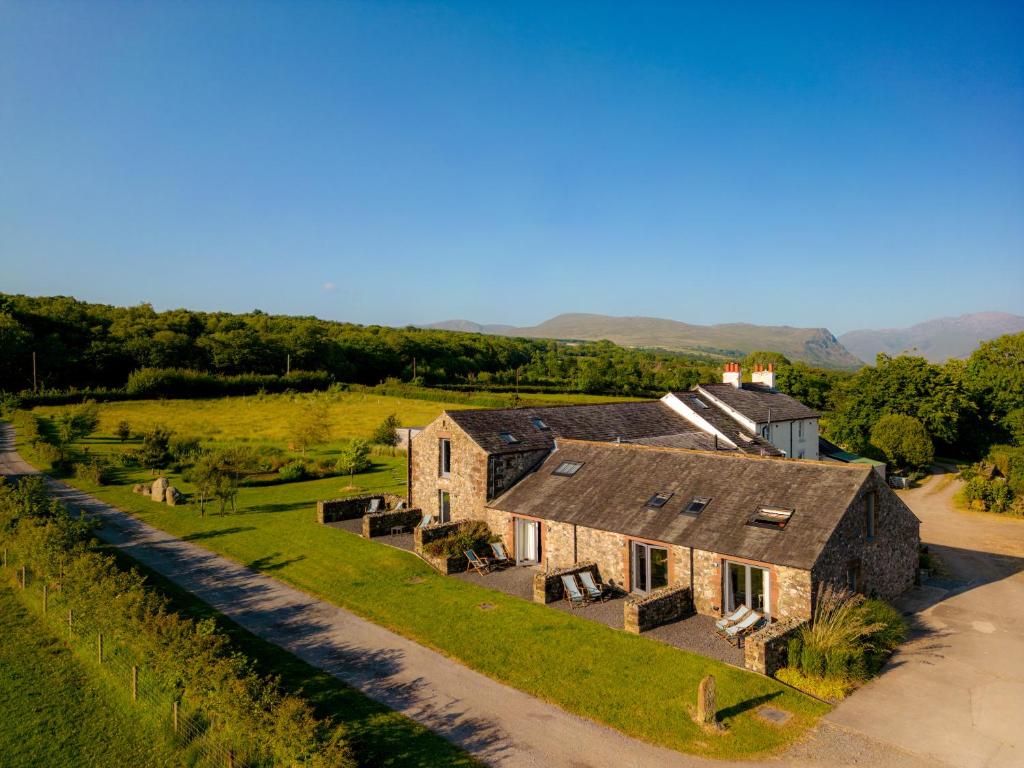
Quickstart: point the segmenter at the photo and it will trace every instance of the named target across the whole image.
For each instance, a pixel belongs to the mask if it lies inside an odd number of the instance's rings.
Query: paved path
[[[82,510],[104,522],[99,536],[192,593],[250,631],[326,671],[387,706],[406,715],[494,766],[561,768],[751,768],[768,764],[817,768],[860,765],[878,768],[922,768],[932,764],[842,726],[822,722],[805,740],[781,756],[750,763],[729,763],[702,759],[646,744],[501,684],[442,655],[274,579],[163,532],[80,491],[48,478],[51,493],[70,506]],[[0,423],[0,474],[37,474],[13,449],[12,428]]]
[[[911,640],[893,657],[888,670],[835,709],[827,720],[956,768],[1009,768],[1024,765],[1024,521],[955,510],[951,499],[960,484],[950,474],[933,476],[923,487],[900,494],[922,521],[922,537],[947,567],[941,579],[907,596],[918,626]]]

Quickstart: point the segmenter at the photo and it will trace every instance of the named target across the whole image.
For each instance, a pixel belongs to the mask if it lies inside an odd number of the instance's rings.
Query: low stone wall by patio
[[[381,503],[381,508],[386,509],[397,505],[404,498],[391,494],[374,494],[343,499],[323,500],[317,502],[317,520],[320,524],[360,518],[366,514],[373,499],[379,499]]]
[[[425,528],[415,527],[413,531],[414,543],[414,552],[436,569],[446,575],[463,572],[468,569],[468,562],[464,554],[460,554],[449,557],[431,555],[424,551],[424,546],[432,542],[445,537],[462,528],[482,521],[474,520],[463,520],[454,522],[431,525]],[[422,514],[417,518],[417,522],[422,518]]]
[[[565,567],[548,572],[539,572],[534,575],[533,592],[534,602],[547,604],[564,598],[564,587],[561,580],[561,575],[578,574],[588,570],[593,574],[595,581],[599,581],[598,565],[594,562],[584,562],[571,566]]]
[[[624,602],[624,630],[637,634],[691,615],[694,611],[692,596],[688,586],[667,586],[640,597],[631,597]]]
[[[422,511],[418,509],[399,509],[364,515],[362,519],[362,534],[364,538],[371,538],[381,536],[390,535],[393,527],[400,526],[410,530],[422,520]]]
[[[414,551],[418,554],[423,555],[423,546],[431,542],[444,537],[461,527],[463,523],[459,521],[456,522],[433,524],[424,528],[419,526],[414,529]]]
[[[744,653],[744,662],[747,669],[766,675],[771,676],[779,669],[786,666],[789,639],[807,622],[798,617],[772,623],[743,639]]]

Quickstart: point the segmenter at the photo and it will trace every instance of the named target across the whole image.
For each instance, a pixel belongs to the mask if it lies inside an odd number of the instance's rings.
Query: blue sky
[[[698,323],[741,321],[848,329],[904,325],[937,316],[995,309],[1024,314],[1024,5],[1017,3],[622,3],[60,2],[0,2],[0,291],[75,296],[110,303],[320,315],[330,319],[401,324],[459,317],[527,325],[563,311],[654,315]]]

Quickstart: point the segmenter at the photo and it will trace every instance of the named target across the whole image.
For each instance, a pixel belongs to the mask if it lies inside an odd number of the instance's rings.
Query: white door
[[[540,537],[539,522],[517,518],[516,533],[516,546],[517,564],[538,564],[540,559]]]

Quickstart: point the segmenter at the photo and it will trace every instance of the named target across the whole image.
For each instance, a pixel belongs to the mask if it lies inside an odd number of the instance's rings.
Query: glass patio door
[[[634,592],[645,593],[666,586],[668,582],[668,552],[666,548],[654,546],[640,542],[632,542],[632,588]]]
[[[724,610],[728,613],[743,605],[766,615],[770,613],[769,580],[767,569],[740,563],[726,561],[723,576]]]
[[[516,556],[517,564],[530,565],[540,563],[540,522],[521,518],[516,518]]]

